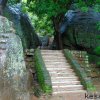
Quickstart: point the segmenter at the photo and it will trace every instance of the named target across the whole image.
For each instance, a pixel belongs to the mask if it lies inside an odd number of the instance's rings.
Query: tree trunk
[[[62,37],[59,31],[59,26],[62,19],[63,15],[58,15],[60,16],[54,17],[52,19],[55,33],[54,36],[54,43],[55,43],[57,48],[55,49],[60,49],[58,50],[63,49],[62,41]]]

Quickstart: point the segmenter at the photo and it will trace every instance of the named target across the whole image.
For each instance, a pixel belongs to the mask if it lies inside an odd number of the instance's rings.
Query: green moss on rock
[[[95,91],[96,89],[92,82],[90,78],[88,78],[86,72],[84,70],[83,71],[81,67],[75,58],[73,58],[73,57],[69,51],[70,50],[64,49],[64,53],[66,58],[69,59],[70,62],[77,75],[78,75],[82,84],[86,90],[91,91]]]

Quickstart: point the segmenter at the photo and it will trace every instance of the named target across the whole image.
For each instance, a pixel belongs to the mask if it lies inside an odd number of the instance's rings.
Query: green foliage
[[[42,57],[41,53],[39,49],[37,49],[36,48],[34,57],[35,61],[35,68],[37,73],[37,77],[40,85],[44,92],[48,94],[52,92],[52,88],[51,79],[49,73],[46,68],[43,60]]]
[[[94,51],[96,54],[100,55],[100,46],[97,46]],[[96,37],[100,39],[100,35],[99,35]]]
[[[99,46],[95,48],[95,52],[99,55],[100,55],[100,46]]]
[[[100,12],[100,4],[96,4],[95,6],[94,4],[94,11],[99,12]]]
[[[54,17],[56,17],[60,15],[65,13],[69,9],[70,5],[74,3],[76,1],[75,6],[76,4],[76,8],[78,8],[82,10],[83,12],[87,12],[88,10],[88,6],[94,6],[94,10],[97,12],[100,12],[100,0],[87,0],[89,1],[82,0],[22,0],[23,7],[22,5],[23,12],[25,12],[29,13],[30,17],[32,20],[32,22],[35,27],[37,33],[40,33],[40,35],[44,35],[47,34],[45,35],[49,34],[47,35],[52,36],[54,31],[53,29],[52,20],[50,20]],[[37,15],[37,19],[35,18]]]
[[[80,9],[81,11],[86,12],[88,11],[88,7],[93,5],[95,3],[91,0],[88,0],[88,2],[84,0],[77,0],[79,1],[75,4],[76,8],[76,9]]]
[[[90,0],[86,1],[82,0],[79,0],[75,5],[77,6],[75,7],[81,9],[81,11],[86,12],[88,11],[88,7],[92,7],[93,5],[93,7],[96,12],[100,12],[100,0]]]
[[[81,9],[83,12],[87,12],[88,11],[88,7],[81,7]]]
[[[50,21],[47,14],[43,14],[40,18],[39,14],[38,14],[33,10],[36,9],[35,6],[36,8],[35,1],[29,3],[29,4],[28,6],[26,2],[25,4],[26,0],[23,4],[22,2],[22,10],[23,12],[28,14],[30,18],[32,23],[36,30],[36,34],[37,33],[40,35],[44,36],[45,35],[52,36],[53,34],[53,29],[51,19]]]
[[[98,22],[97,25],[97,29],[100,30],[100,22]],[[98,37],[97,36],[97,38],[98,38]]]
[[[27,0],[22,0],[23,3],[27,3]]]
[[[98,55],[100,55],[100,46],[97,46],[94,50],[94,52]],[[96,65],[100,65],[100,61],[96,63],[98,64]],[[99,35],[96,37],[100,39],[100,35]],[[99,24],[100,24],[100,23],[99,22]]]
[[[52,23],[51,20],[48,20],[48,16],[46,14],[41,18],[39,18],[35,13],[34,15],[31,13],[29,13],[30,18],[34,27],[35,27],[37,33],[42,33],[40,35],[44,36],[45,35],[52,36],[53,31],[52,27]],[[51,27],[50,28],[50,26],[51,26]]]
[[[31,20],[32,18],[32,22],[36,30],[36,32],[40,34],[41,35],[47,35],[52,36],[54,32],[53,28],[52,19],[51,21],[52,17],[56,16],[55,17],[61,14],[63,14],[69,9],[70,5],[74,3],[74,0],[12,0],[8,0],[8,3],[11,4],[15,4],[20,2],[21,1],[22,3],[22,10],[24,13],[28,13],[30,17]],[[97,12],[100,12],[100,0],[88,0],[87,2],[84,0],[75,0],[77,1],[76,4],[76,8],[80,8],[83,12],[87,12],[88,10],[88,6],[92,6],[90,5],[94,6],[94,10]],[[37,19],[36,21],[36,17],[37,15]]]
[[[28,13],[31,13],[31,16],[30,16],[32,20],[32,22],[34,24],[37,33],[40,33],[40,35],[49,35],[49,36],[52,36],[54,32],[54,30],[53,30],[53,24],[52,24],[52,20],[51,19],[52,19],[52,17],[58,16],[59,14],[64,13],[68,10],[68,7],[67,7],[68,5],[72,0],[38,0],[39,1],[27,0],[28,3],[26,3],[24,2],[22,9],[23,9],[23,12],[28,12]],[[37,20],[35,20],[34,18],[31,17],[31,16],[37,16]],[[24,1],[24,0],[23,0]],[[29,2],[30,1],[30,2]],[[29,14],[30,15],[30,14]],[[35,24],[34,23],[35,23]]]
[[[49,16],[47,17],[57,16],[59,14],[64,12],[65,14],[66,10],[67,2],[68,4],[70,0],[40,0],[38,1],[34,1],[34,4],[37,6],[33,7],[31,5],[31,1],[29,6],[31,11],[32,10],[34,9],[35,13],[36,13],[40,16],[45,15],[43,14],[47,14]]]

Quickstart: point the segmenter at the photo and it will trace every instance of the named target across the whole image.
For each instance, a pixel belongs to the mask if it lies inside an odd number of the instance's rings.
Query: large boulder
[[[0,16],[0,100],[29,100],[29,96],[28,83],[28,72],[27,72],[24,60],[23,49],[22,45],[21,40],[15,33],[14,29],[12,27],[12,23],[8,21],[5,17]]]
[[[4,16],[8,18],[9,20],[13,22],[14,27],[16,31],[16,34],[21,38],[24,49],[28,49],[35,48],[40,45],[40,42],[38,37],[36,33],[35,32],[30,20],[29,19],[29,18],[26,14],[22,13],[21,8],[21,4],[15,4],[17,5],[7,6],[4,11]]]
[[[100,39],[98,38],[97,38],[99,34],[100,36],[100,30],[97,29],[97,23],[100,23],[100,14],[99,12],[95,12],[91,7],[88,12],[83,12],[79,10],[69,10],[65,15],[64,21],[62,23],[60,28],[60,32],[62,35],[62,39],[64,48],[77,49],[81,50],[85,50],[89,52],[90,53],[95,54],[94,49],[99,46],[100,46]]]

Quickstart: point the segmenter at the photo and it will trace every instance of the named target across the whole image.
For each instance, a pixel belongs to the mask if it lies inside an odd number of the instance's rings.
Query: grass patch
[[[36,49],[35,52],[34,58],[35,62],[35,67],[38,80],[39,84],[44,92],[44,93],[49,94],[53,93],[52,92],[52,86],[51,79],[49,73],[46,68],[45,64],[42,57],[40,49]]]
[[[92,82],[90,78],[88,78],[86,72],[82,69],[80,65],[77,61],[72,55],[69,51],[70,50],[64,49],[64,53],[65,57],[69,60],[72,66],[76,73],[79,77],[82,84],[86,90],[91,91],[96,91],[96,89]]]

